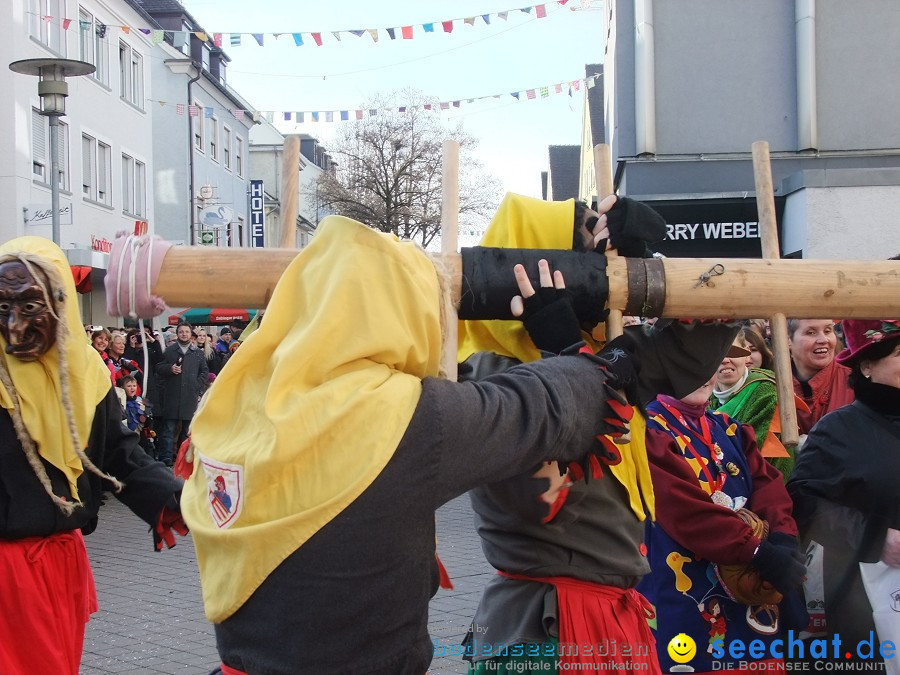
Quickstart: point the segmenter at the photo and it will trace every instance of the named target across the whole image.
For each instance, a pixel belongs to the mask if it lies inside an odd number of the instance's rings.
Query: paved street
[[[88,625],[81,675],[180,673],[206,675],[218,662],[213,631],[203,614],[196,561],[191,541],[180,539],[176,548],[162,553],[155,553],[146,526],[112,497],[101,510],[100,525],[95,533],[86,538],[99,598],[100,610]],[[448,652],[459,643],[475,610],[482,586],[492,573],[481,552],[479,541],[474,532],[468,497],[463,496],[444,506],[437,515],[438,550],[456,586],[452,591],[440,590],[431,603],[429,626],[432,636]],[[466,669],[459,656],[437,656],[428,672],[435,674],[464,673]]]

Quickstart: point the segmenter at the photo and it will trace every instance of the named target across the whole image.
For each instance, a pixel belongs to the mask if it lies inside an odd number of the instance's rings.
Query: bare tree
[[[439,104],[427,104],[420,93],[406,91],[395,94],[390,98],[406,101],[408,106],[402,110],[383,97],[367,103],[364,118],[342,125],[330,151],[339,166],[336,172],[324,172],[319,178],[317,200],[328,210],[355,219],[383,232],[391,232],[402,238],[415,240],[427,248],[439,234],[441,217],[441,176],[442,144],[445,139],[454,139],[460,142],[460,195],[459,216],[460,226],[482,226],[497,207],[500,195],[499,181],[485,174],[480,163],[470,155],[477,142],[458,128],[451,128],[441,119]]]

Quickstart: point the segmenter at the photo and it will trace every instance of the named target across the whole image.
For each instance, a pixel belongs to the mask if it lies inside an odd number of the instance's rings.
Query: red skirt
[[[662,675],[656,653],[655,640],[647,621],[655,616],[650,603],[634,589],[623,589],[566,577],[531,577],[500,572],[502,576],[519,580],[535,581],[553,585],[557,591],[558,607],[560,662],[564,664],[591,664],[604,665],[599,669],[639,675]]]
[[[57,675],[78,675],[82,655],[85,627],[90,615],[98,609],[95,587],[82,534],[78,530],[44,537],[36,537],[10,541],[0,540],[0,673],[7,675],[32,675],[36,673],[53,673]]]

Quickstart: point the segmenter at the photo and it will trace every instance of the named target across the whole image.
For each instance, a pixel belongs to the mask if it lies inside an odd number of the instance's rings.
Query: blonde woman
[[[196,346],[202,350],[207,362],[209,372],[218,375],[223,365],[220,353],[215,350],[212,340],[204,328],[199,328],[195,331],[196,341]]]

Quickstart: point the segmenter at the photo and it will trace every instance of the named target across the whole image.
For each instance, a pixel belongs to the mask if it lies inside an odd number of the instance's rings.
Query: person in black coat
[[[794,515],[804,539],[817,541],[824,548],[823,573],[826,626],[829,639],[837,633],[843,644],[855,646],[876,630],[872,607],[862,581],[859,563],[883,562],[890,567],[900,568],[900,496],[897,489],[897,479],[900,474],[900,320],[844,320],[843,325],[847,348],[838,355],[837,362],[851,368],[850,384],[855,394],[855,401],[824,416],[811,430],[787,486],[794,501]],[[874,634],[876,659],[879,641],[890,637]]]
[[[196,410],[200,396],[208,386],[208,368],[206,359],[202,351],[192,344],[192,329],[190,324],[184,323],[179,325],[176,332],[177,340],[165,350],[162,361],[156,366],[156,374],[161,378],[161,404],[157,417],[162,419],[160,434],[160,460],[171,466],[174,458],[173,447],[178,447],[187,436],[191,420]],[[179,424],[178,441],[174,443]]]

